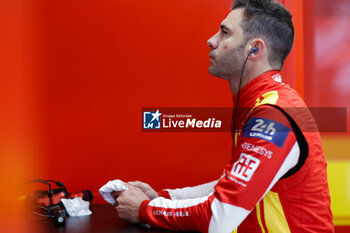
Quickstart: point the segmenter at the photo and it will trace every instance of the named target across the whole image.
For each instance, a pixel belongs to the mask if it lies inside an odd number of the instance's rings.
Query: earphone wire
[[[246,58],[242,68],[239,85],[237,97],[237,102],[234,107],[233,117],[232,119],[233,123],[232,132],[233,144],[232,153],[231,157],[233,157],[233,149],[235,149],[235,137],[236,131],[239,131],[236,128],[236,115],[238,111],[239,102],[241,90],[241,86],[243,78],[243,76],[247,62],[249,57],[249,56],[254,52],[250,51]]]
[[[54,218],[54,216],[52,212],[47,208],[43,206],[32,206],[27,209],[27,211],[29,211],[33,214],[44,218],[46,219],[40,220],[36,220],[38,221],[32,220],[36,222],[45,221],[51,218]],[[41,209],[47,212],[47,214],[44,214],[40,213],[37,211],[35,210],[38,210]]]

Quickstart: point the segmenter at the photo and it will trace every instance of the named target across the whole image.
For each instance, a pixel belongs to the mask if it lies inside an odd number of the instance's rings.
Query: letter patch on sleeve
[[[239,160],[234,163],[233,167],[231,172],[233,176],[235,176],[242,180],[246,181],[246,182],[250,180],[255,171],[259,165],[260,164],[260,160],[250,155],[243,153],[241,153]]]
[[[243,131],[243,137],[247,137],[256,138],[260,139],[265,140],[274,144],[281,148],[282,148],[287,137],[290,131],[290,128],[286,126],[275,121],[263,118],[261,118],[251,117],[245,125]]]

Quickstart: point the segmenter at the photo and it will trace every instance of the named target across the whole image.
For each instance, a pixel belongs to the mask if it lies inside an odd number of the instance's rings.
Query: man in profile
[[[116,195],[117,211],[120,218],[133,223],[146,223],[153,227],[180,230],[220,233],[221,232],[231,232],[238,228],[239,232],[334,232],[327,179],[326,166],[319,134],[313,118],[299,94],[283,82],[279,72],[292,47],[294,39],[294,30],[290,13],[280,4],[272,0],[236,0],[232,10],[221,24],[218,32],[208,40],[210,61],[209,74],[227,80],[234,96],[233,133],[233,155],[223,174],[218,180],[203,185],[172,190],[163,190],[157,193],[147,184],[139,181],[129,182],[128,189]]]

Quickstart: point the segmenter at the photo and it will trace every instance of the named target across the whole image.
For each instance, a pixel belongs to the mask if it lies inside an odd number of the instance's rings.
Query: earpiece
[[[240,92],[243,76],[246,65],[249,58],[251,54],[257,54],[259,51],[260,50],[256,47],[252,47],[249,52],[249,53],[246,58],[243,65],[240,78],[238,91],[237,98],[237,103],[235,104],[233,116],[232,120],[233,122],[232,127],[233,125],[232,129],[233,135],[232,133],[233,139],[235,142],[235,138],[234,138],[236,131],[237,133],[236,124],[236,114],[238,110],[240,96]],[[232,155],[230,156],[233,156],[233,151],[235,150],[232,150]],[[234,147],[234,144],[233,145]]]
[[[260,50],[256,47],[254,47],[250,49],[250,53],[253,54],[257,54],[259,51]]]

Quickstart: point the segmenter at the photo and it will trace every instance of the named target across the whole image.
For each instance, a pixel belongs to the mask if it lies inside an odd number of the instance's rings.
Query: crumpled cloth
[[[102,196],[106,201],[112,205],[114,205],[116,204],[115,200],[112,196],[111,193],[115,191],[122,191],[128,189],[124,182],[118,179],[115,180],[111,181],[110,181],[100,188],[99,191]]]
[[[91,215],[92,213],[89,208],[89,206],[90,202],[84,200],[80,197],[74,197],[76,198],[68,199],[62,198],[61,200],[67,212],[71,217],[76,216],[80,216]]]

